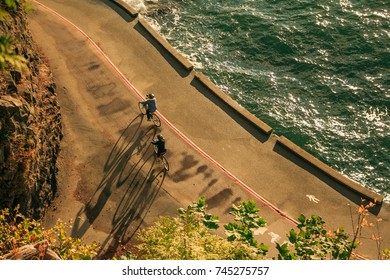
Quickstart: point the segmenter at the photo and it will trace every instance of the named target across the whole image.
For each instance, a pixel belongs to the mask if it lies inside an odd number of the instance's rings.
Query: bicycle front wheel
[[[139,104],[138,102],[139,108],[140,110],[143,115],[146,115],[147,111],[146,110],[146,105],[141,103],[140,101]]]

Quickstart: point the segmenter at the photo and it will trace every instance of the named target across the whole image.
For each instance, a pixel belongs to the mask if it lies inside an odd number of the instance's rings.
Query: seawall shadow
[[[254,126],[251,122],[222,100],[215,94],[206,86],[196,78],[191,81],[191,85],[195,88],[208,99],[220,108],[242,127],[254,137],[263,143],[269,139],[270,135],[265,133],[258,128]]]
[[[185,77],[189,75],[192,71],[187,69],[166,49],[139,23],[135,24],[134,29],[140,33],[164,58],[176,71],[181,77]]]
[[[116,3],[110,0],[99,0],[105,4],[117,13],[127,22],[131,22],[137,18],[131,15],[125,10]]]
[[[342,195],[347,198],[352,202],[359,206],[364,198],[358,193],[347,187],[343,184],[334,179],[315,166],[304,160],[281,145],[276,143],[273,150],[280,155],[289,160],[301,168],[305,170],[319,179]],[[381,205],[376,204],[376,205],[368,210],[375,215],[379,214],[381,209]]]

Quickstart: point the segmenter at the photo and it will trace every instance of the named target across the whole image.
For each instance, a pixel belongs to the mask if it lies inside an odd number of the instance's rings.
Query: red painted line
[[[189,145],[205,158],[215,165],[219,169],[232,180],[243,189],[255,197],[263,203],[281,216],[289,221],[295,225],[299,222],[290,217],[285,213],[274,205],[268,201],[248,186],[215,160],[193,142],[178,129],[161,114],[162,113],[157,112],[157,113],[161,120]],[[88,35],[75,25],[64,17],[48,7],[35,0],[32,1],[51,13],[58,17],[74,28],[74,29],[82,34],[93,46],[103,57],[109,65],[118,75],[122,80],[135,95],[140,97],[142,101],[144,98],[143,96],[127,79],[113,63],[103,51]]]

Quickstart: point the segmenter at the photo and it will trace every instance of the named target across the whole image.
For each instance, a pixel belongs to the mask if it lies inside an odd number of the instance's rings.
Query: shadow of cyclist
[[[134,188],[145,185],[145,183],[139,184],[143,181],[145,182],[150,173],[151,168],[153,168],[154,162],[153,150],[148,143],[153,139],[157,131],[154,126],[145,129],[141,125],[143,118],[138,115],[124,130],[114,146],[105,164],[103,176],[94,193],[86,204],[84,208],[80,209],[76,216],[72,229],[72,236],[77,237],[82,237],[99,216],[104,208],[110,207],[120,200],[117,196],[128,192],[128,188]],[[88,218],[84,221],[80,221],[83,214]],[[111,231],[111,229],[107,229],[104,231]]]
[[[154,156],[151,155],[152,164],[146,177],[142,178],[137,178],[128,189],[118,205],[112,220],[112,229],[108,238],[102,244],[100,253],[104,253],[106,258],[111,258],[116,251],[119,244],[126,244],[132,239],[143,222],[157,195],[164,182],[167,173],[164,168],[156,168]]]

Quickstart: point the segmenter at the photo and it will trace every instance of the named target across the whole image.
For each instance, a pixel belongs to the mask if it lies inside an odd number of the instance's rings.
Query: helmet
[[[159,140],[165,140],[163,136],[160,134],[158,134],[157,137]]]
[[[147,97],[152,98],[154,98],[154,94],[153,93],[149,93],[148,95],[147,93]]]

